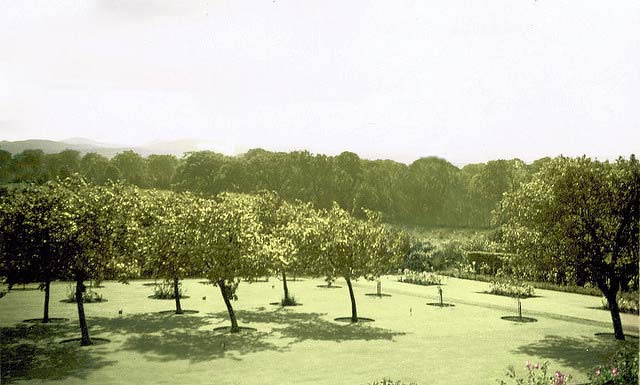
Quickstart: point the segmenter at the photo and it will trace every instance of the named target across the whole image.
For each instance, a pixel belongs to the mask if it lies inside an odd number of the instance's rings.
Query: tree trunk
[[[284,303],[287,304],[289,303],[289,293],[287,284],[286,275],[285,271],[283,269],[282,274],[283,283],[284,295]]]
[[[351,322],[358,322],[358,320],[356,304],[355,298],[352,286],[350,279],[345,277],[346,282],[348,286],[350,296],[351,304],[352,311]]]
[[[236,333],[240,331],[238,325],[233,308],[232,307],[229,297],[227,294],[227,289],[224,280],[220,280],[218,283],[219,287],[230,317],[231,321],[231,326],[230,333]]]
[[[606,299],[607,299],[610,312],[613,324],[615,337],[618,340],[625,340],[624,332],[622,326],[619,309],[617,302],[617,291],[611,290],[611,292],[606,294]]]
[[[45,293],[44,308],[43,320],[41,321],[44,323],[48,323],[49,321],[49,310],[50,290],[50,281],[46,281],[45,284],[44,289]]]
[[[82,337],[81,342],[81,346],[87,346],[92,344],[91,340],[90,340],[88,328],[85,316],[84,308],[83,303],[83,294],[85,290],[85,287],[82,281],[76,281],[76,289],[75,293],[79,319],[80,328]]]
[[[173,281],[174,293],[176,307],[176,311],[175,314],[183,314],[180,301],[179,284],[179,280],[176,276]]]

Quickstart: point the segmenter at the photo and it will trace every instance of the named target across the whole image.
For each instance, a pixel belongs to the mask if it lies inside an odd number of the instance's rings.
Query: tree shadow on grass
[[[616,350],[620,343],[614,340],[608,340],[594,336],[570,337],[566,337],[554,335],[548,335],[536,342],[519,347],[513,352],[527,355],[536,356],[571,367],[575,368],[583,372],[588,371],[600,364],[606,362],[607,358]],[[628,343],[635,343],[637,347],[637,340]]]
[[[265,350],[280,351],[284,349],[267,341],[268,333],[259,331],[249,333],[227,334],[216,332],[212,329],[224,321],[214,322],[208,317],[168,314],[149,313],[145,314],[135,314],[117,318],[95,317],[91,319],[92,329],[127,336],[119,349],[133,351],[147,355],[148,359],[162,362],[187,359],[194,363],[224,357],[238,359],[242,355]]]
[[[66,323],[51,325],[18,325],[14,327],[8,327],[0,328],[1,384],[7,384],[22,379],[58,380],[71,377],[86,379],[91,371],[113,364],[116,361],[110,361],[104,358],[106,351],[102,348],[95,347],[87,348],[82,348],[76,345],[58,343],[58,338],[67,335],[76,329],[75,325]]]
[[[251,324],[271,324],[272,332],[280,334],[281,338],[293,339],[292,343],[310,340],[331,341],[338,342],[358,340],[391,340],[395,337],[407,334],[376,327],[366,323],[347,324],[330,321],[322,318],[325,314],[317,313],[305,313],[285,310],[281,308],[274,311],[265,311],[260,309],[256,311],[237,311],[237,317],[240,323]],[[225,312],[208,314],[218,318],[224,317]]]

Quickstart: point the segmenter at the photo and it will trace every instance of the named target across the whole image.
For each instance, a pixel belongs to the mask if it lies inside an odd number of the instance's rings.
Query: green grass
[[[327,290],[315,286],[323,283],[322,278],[289,282],[289,291],[305,305],[284,308],[268,305],[282,297],[280,282],[241,283],[238,291],[239,301],[234,303],[241,326],[254,327],[256,331],[236,335],[214,332],[213,328],[230,325],[217,288],[199,284],[199,279],[185,280],[183,285],[193,295],[181,302],[184,309],[199,310],[198,314],[176,315],[157,313],[174,308],[172,302],[148,299],[153,289],[140,280],[127,285],[104,281],[104,288],[98,290],[110,301],[85,305],[92,336],[106,338],[112,342],[85,348],[56,343],[63,339],[78,336],[76,306],[58,302],[65,297],[66,283],[52,284],[51,317],[69,317],[69,322],[43,326],[20,323],[24,319],[41,317],[43,293],[36,290],[15,290],[0,300],[0,326],[9,327],[3,331],[4,358],[17,348],[30,363],[13,374],[20,384],[118,384],[125,383],[148,384],[367,384],[384,377],[420,385],[495,384],[510,364],[521,370],[528,359],[534,362],[551,361],[553,369],[573,374],[575,384],[585,383],[587,371],[604,360],[617,344],[612,339],[594,336],[595,332],[612,332],[608,313],[597,309],[601,299],[582,295],[539,290],[536,297],[522,300],[523,316],[536,318],[539,322],[526,324],[504,321],[499,317],[516,314],[516,300],[485,294],[489,284],[445,277],[443,288],[444,301],[457,306],[444,308],[425,305],[438,299],[437,288],[396,282],[397,276],[383,279],[382,292],[393,296],[380,298],[364,295],[375,291],[375,283],[361,280],[354,283],[359,316],[373,318],[376,322],[355,325],[335,322],[333,318],[351,315],[348,291],[342,279],[336,282],[343,289]],[[624,329],[638,335],[638,316],[622,314]]]

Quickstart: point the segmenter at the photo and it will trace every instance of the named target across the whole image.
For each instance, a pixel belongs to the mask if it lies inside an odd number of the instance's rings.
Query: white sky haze
[[[135,145],[158,140],[196,138],[215,143],[218,149],[231,154],[258,146],[270,150],[304,149],[332,155],[348,149],[366,158],[389,158],[408,163],[422,156],[438,155],[458,164],[516,157],[529,161],[544,156],[585,154],[608,159],[640,152],[640,1],[535,0],[339,1],[260,0],[256,1],[172,1],[150,0],[23,1],[0,0],[0,140],[88,138],[99,141]]]

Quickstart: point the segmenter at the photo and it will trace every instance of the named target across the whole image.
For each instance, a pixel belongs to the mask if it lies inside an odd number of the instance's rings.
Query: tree
[[[65,264],[66,268],[65,277],[76,282],[75,296],[78,312],[82,346],[91,345],[83,304],[83,294],[86,289],[84,281],[109,278],[125,282],[130,277],[136,275],[138,264],[133,257],[133,231],[136,227],[134,214],[139,212],[139,199],[137,190],[121,184],[113,184],[106,186],[96,186],[88,183],[78,175],[74,176],[53,184],[51,193],[60,198],[56,209],[60,219],[60,225],[56,232],[56,241],[60,246],[60,254],[66,258]]]
[[[257,196],[258,202],[258,217],[262,225],[263,233],[263,253],[274,273],[282,277],[284,297],[281,303],[285,306],[295,305],[289,294],[287,282],[287,272],[300,273],[304,268],[303,260],[300,255],[300,251],[303,246],[305,233],[304,219],[308,216],[312,208],[310,203],[305,204],[299,201],[292,203],[284,201],[274,192],[263,192]]]
[[[43,167],[44,163],[45,155],[42,150],[29,150],[29,149],[13,156],[11,163],[10,171],[13,175],[14,181],[23,182],[23,181],[30,182],[40,183],[45,180],[45,176]]]
[[[10,171],[11,161],[12,157],[10,152],[0,149],[0,182],[6,182],[10,180],[11,169]]]
[[[116,167],[120,171],[122,179],[130,183],[143,188],[148,186],[148,176],[147,165],[144,158],[135,152],[130,150],[118,154],[111,159],[110,163]]]
[[[44,308],[42,322],[49,323],[49,309],[50,287],[51,282],[62,277],[66,267],[65,255],[61,254],[63,249],[59,243],[59,239],[56,235],[60,228],[62,219],[58,210],[61,204],[62,197],[57,195],[54,186],[50,183],[44,186],[34,186],[28,187],[21,191],[13,191],[3,198],[0,204],[0,255],[2,270],[1,274],[6,276],[9,284],[33,282],[41,282],[41,288],[45,291]]]
[[[148,176],[149,184],[155,188],[164,189],[170,189],[174,177],[179,163],[177,158],[172,155],[157,155],[153,154],[148,156],[146,160],[147,164]]]
[[[45,154],[44,165],[45,172],[48,180],[53,180],[60,176],[62,178],[71,176],[73,174],[78,172],[80,168],[80,164],[81,160],[79,151],[73,150],[66,150],[55,154]]]
[[[80,159],[80,174],[87,180],[96,184],[104,184],[109,179],[107,175],[107,170],[110,166],[108,158],[96,153],[87,153]],[[119,177],[111,178],[115,181],[119,179]]]
[[[268,274],[269,263],[264,257],[262,249],[263,243],[262,226],[258,218],[257,209],[258,203],[256,197],[251,195],[230,193],[220,193],[215,200],[200,199],[196,204],[194,210],[198,210],[193,222],[198,230],[198,243],[199,267],[209,281],[218,286],[226,306],[231,322],[231,333],[239,332],[239,328],[231,302],[237,299],[236,291],[241,279],[254,279]]]
[[[403,241],[404,237],[402,232],[393,232],[386,228],[382,223],[378,214],[364,209],[367,218],[363,220],[355,218],[336,204],[317,218],[316,253],[320,261],[318,267],[323,274],[332,277],[343,277],[347,284],[351,302],[351,322],[358,322],[357,308],[352,284],[352,280],[362,277],[372,280],[398,266],[401,258],[406,252],[407,243]]]
[[[550,270],[556,274],[572,274],[575,280],[581,273],[602,291],[608,302],[616,338],[624,339],[617,301],[617,294],[622,284],[634,279],[637,287],[638,267],[640,207],[640,165],[633,154],[629,159],[620,158],[614,163],[594,161],[585,157],[575,159],[560,157],[543,164],[539,172],[518,190],[505,196],[497,220],[503,223],[504,236],[509,245],[520,257],[513,263],[541,271]]]
[[[144,197],[146,215],[143,235],[139,250],[145,261],[145,270],[151,270],[155,277],[161,277],[171,281],[173,287],[176,309],[175,314],[183,314],[180,299],[179,281],[195,272],[194,267],[195,233],[191,222],[195,199],[188,193],[177,193],[151,191]]]

